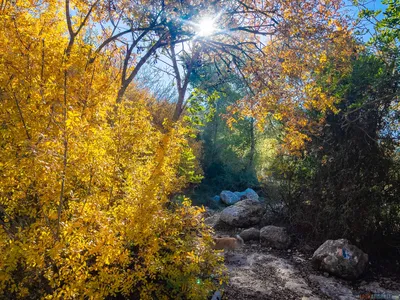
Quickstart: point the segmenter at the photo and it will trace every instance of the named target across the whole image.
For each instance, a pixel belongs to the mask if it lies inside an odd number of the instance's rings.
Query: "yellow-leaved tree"
[[[221,260],[210,247],[212,241],[210,229],[202,223],[201,209],[192,207],[187,199],[180,204],[170,205],[168,196],[185,186],[192,179],[191,164],[184,160],[191,159],[191,149],[187,137],[191,130],[182,123],[166,124],[164,129],[155,125],[147,108],[149,95],[136,90],[133,97],[117,104],[120,81],[118,45],[107,47],[93,59],[93,47],[88,41],[96,38],[92,21],[102,17],[101,5],[89,5],[84,1],[74,3],[70,18],[65,19],[65,1],[33,1],[1,1],[0,8],[0,272],[0,297],[62,299],[82,298],[99,299],[118,294],[143,299],[193,298],[203,300],[219,281],[223,270]],[[76,11],[85,11],[84,18]]]
[[[231,107],[231,115],[250,116],[255,118],[259,127],[263,129],[267,122],[277,126],[283,131],[282,150],[298,154],[311,135],[317,135],[324,115],[328,112],[337,112],[336,105],[340,99],[334,95],[329,93],[325,87],[337,85],[340,78],[332,74],[346,74],[351,69],[350,64],[352,57],[357,51],[344,11],[343,2],[339,0],[285,0],[276,5],[276,31],[274,35],[267,39],[260,55],[248,63],[246,71],[246,76],[254,93]],[[235,122],[235,118],[230,118],[230,123]]]

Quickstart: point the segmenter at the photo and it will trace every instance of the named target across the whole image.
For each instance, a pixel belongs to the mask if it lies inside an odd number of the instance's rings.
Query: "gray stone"
[[[337,240],[328,240],[319,247],[314,253],[312,258],[312,262],[315,268],[329,273],[342,278],[351,280],[356,279],[364,272],[368,264],[368,255],[345,239],[339,239]]]
[[[244,192],[240,192],[236,191],[233,193],[241,200],[243,200],[245,197],[245,193]]]
[[[270,225],[272,226],[267,226],[263,227],[260,231],[260,239],[262,244],[266,246],[270,246],[274,248],[281,249],[287,249],[289,246],[291,242],[290,236],[287,233],[285,228],[281,227],[274,226]]]
[[[239,234],[241,238],[245,241],[256,240],[257,242],[260,238],[260,230],[256,228],[252,227],[253,228],[246,229]]]
[[[234,193],[230,191],[222,191],[220,195],[221,201],[227,205],[232,205],[240,201],[240,197]]]
[[[247,188],[246,190],[242,192],[237,192],[239,191],[234,192],[235,195],[239,197],[240,200],[248,199],[252,200],[259,201],[259,197],[257,193],[252,189],[251,188]]]
[[[264,214],[265,208],[260,202],[248,199],[239,202],[232,206],[226,207],[221,213],[221,220],[231,226],[236,227],[249,227],[255,225],[259,223],[263,214]]]
[[[215,214],[211,216],[204,219],[204,222],[205,224],[210,226],[213,227],[216,225],[220,218],[220,215],[219,214]]]
[[[216,291],[213,295],[211,299],[212,300],[220,300],[222,299],[222,295],[220,291]]]
[[[248,199],[259,201],[259,197],[257,193],[252,189],[251,188],[247,188],[244,192],[242,192],[247,200]]]
[[[214,215],[211,216],[204,219],[204,223],[209,226],[213,228],[215,230],[228,230],[232,228],[232,226],[230,226],[221,220],[220,216],[221,214],[221,212],[215,212]]]

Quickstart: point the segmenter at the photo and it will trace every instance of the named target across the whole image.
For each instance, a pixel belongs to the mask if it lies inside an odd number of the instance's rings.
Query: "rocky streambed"
[[[301,251],[295,248],[282,250],[267,248],[256,242],[250,242],[245,244],[243,248],[224,253],[229,277],[229,281],[222,294],[222,299],[280,299],[300,299],[304,300],[331,299],[349,300],[356,299],[400,299],[400,284],[399,277],[388,277],[374,276],[367,271],[367,275],[355,281],[344,280],[314,269],[311,262],[313,252]]]
[[[206,223],[214,228],[216,236],[222,237],[240,235],[245,242],[243,248],[224,252],[229,281],[222,291],[217,291],[211,300],[230,299],[234,300],[259,299],[299,299],[303,300],[332,299],[344,300],[363,299],[400,299],[400,275],[388,272],[382,272],[382,268],[370,262],[367,254],[346,239],[328,240],[321,245],[314,247],[294,243],[284,224],[278,224],[286,212],[283,204],[270,204],[263,202],[253,190],[248,189],[243,192],[222,191],[220,196],[213,197],[217,210],[208,209],[204,216]]]

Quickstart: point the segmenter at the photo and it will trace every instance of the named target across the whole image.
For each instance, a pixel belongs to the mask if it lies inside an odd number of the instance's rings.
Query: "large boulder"
[[[231,228],[225,223],[221,221],[220,216],[221,213],[219,212],[215,212],[213,215],[204,219],[204,223],[209,226],[215,229],[216,230],[223,230]]]
[[[245,194],[242,196],[246,198],[244,199],[249,199],[258,201],[259,200],[259,196],[258,195],[253,189],[249,188],[248,188],[243,192],[241,193]]]
[[[220,217],[222,221],[233,227],[249,227],[257,224],[260,222],[261,218],[265,211],[264,205],[259,202],[254,200],[247,199],[236,203],[235,205],[225,208],[221,213]]]
[[[251,188],[247,188],[245,191],[241,192],[234,192],[235,195],[239,197],[240,200],[249,199],[257,201],[259,201],[259,197],[257,193],[252,189]]]
[[[260,231],[260,239],[262,244],[266,246],[268,246],[279,249],[286,249],[290,246],[291,240],[290,236],[288,235],[286,230],[284,227],[280,227],[274,226],[270,225],[272,226],[267,226],[263,227]]]
[[[240,236],[245,242],[248,241],[252,240],[259,241],[260,237],[260,230],[256,228],[252,227],[253,228],[246,229],[244,230],[239,234]]]
[[[224,204],[228,205],[232,205],[236,203],[241,200],[248,199],[256,201],[260,200],[258,195],[253,189],[249,188],[248,187],[245,191],[241,192],[236,191],[236,192],[227,191],[227,190],[222,191],[220,195],[220,199]],[[213,197],[214,200],[217,197]]]
[[[328,240],[319,247],[314,253],[312,259],[313,266],[318,269],[342,278],[352,280],[357,279],[365,270],[368,264],[368,255],[345,239],[340,239],[336,240]]]
[[[238,196],[240,200],[242,200],[246,197],[245,196],[244,192],[240,192],[237,191],[233,192],[236,196]]]
[[[230,191],[223,190],[220,195],[221,201],[227,205],[232,205],[240,201],[240,196]]]

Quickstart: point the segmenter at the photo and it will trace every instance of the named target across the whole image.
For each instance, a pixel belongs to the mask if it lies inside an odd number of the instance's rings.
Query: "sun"
[[[207,37],[213,34],[217,29],[215,22],[215,20],[209,17],[204,17],[206,18],[201,19],[197,25],[197,36],[203,37]]]

